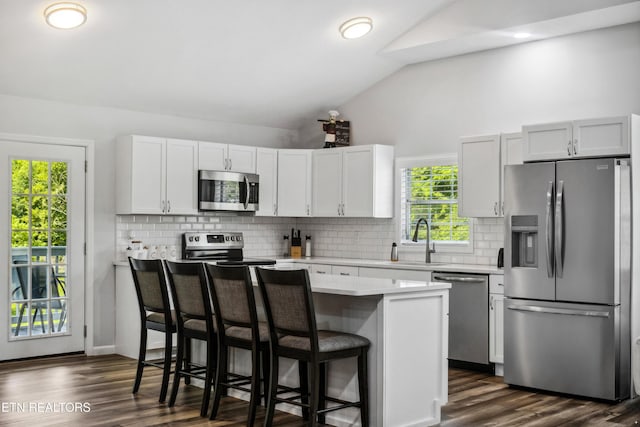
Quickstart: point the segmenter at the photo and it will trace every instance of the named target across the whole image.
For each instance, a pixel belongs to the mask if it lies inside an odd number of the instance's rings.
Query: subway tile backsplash
[[[304,246],[304,235],[310,235],[312,240],[312,255],[326,257],[359,258],[385,260],[389,258],[391,245],[396,239],[396,222],[392,219],[360,218],[301,218],[263,217],[221,214],[217,216],[118,215],[116,223],[116,258],[123,261],[129,240],[140,240],[147,246],[159,245],[176,246],[180,252],[180,239],[183,232],[194,230],[213,231],[218,230],[243,232],[245,240],[245,257],[279,257],[283,255],[284,245],[283,236],[290,234],[291,228],[300,229]],[[474,220],[474,232],[473,253],[446,253],[438,252],[432,255],[432,261],[437,262],[496,265],[498,248],[503,247],[504,235],[502,218],[482,218]],[[424,250],[408,251],[401,248],[399,253],[400,261],[424,261]]]

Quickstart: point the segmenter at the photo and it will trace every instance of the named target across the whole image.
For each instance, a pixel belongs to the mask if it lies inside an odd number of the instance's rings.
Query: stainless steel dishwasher
[[[449,344],[448,359],[452,365],[486,370],[491,368],[489,361],[489,308],[488,299],[489,295],[488,282],[488,275],[480,274],[469,274],[442,272],[432,272],[432,281],[441,282],[449,282],[452,286],[449,293]]]

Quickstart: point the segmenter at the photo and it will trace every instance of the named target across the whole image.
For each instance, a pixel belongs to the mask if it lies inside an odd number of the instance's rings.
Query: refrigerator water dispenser
[[[538,241],[539,237],[537,215],[525,215],[521,216],[511,216],[512,246],[512,258],[511,262],[513,267],[538,267]]]

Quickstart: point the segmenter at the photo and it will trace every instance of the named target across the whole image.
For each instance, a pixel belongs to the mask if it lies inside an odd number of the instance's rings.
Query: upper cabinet
[[[629,136],[629,117],[618,117],[545,124],[523,126],[524,146],[523,161],[554,160],[571,158],[628,155],[630,151]]]
[[[486,135],[488,136],[468,137],[461,138],[459,149],[459,178],[458,215],[465,217],[485,217],[498,216],[500,212],[500,164],[501,160],[500,153],[500,135]]]
[[[257,148],[256,155],[256,161],[257,173],[259,176],[259,209],[255,212],[256,216],[277,216],[277,199],[278,161],[278,150],[267,148]]]
[[[458,207],[460,216],[469,217],[494,217],[503,216],[503,207],[504,169],[505,165],[522,163],[522,137],[520,133],[508,133],[482,136],[461,138],[459,149],[459,186]]]
[[[208,142],[199,142],[198,145],[199,158],[198,163],[198,169],[205,170],[230,171],[249,173],[256,173],[256,147]]]
[[[197,142],[192,141],[132,135],[119,138],[116,144],[116,156],[118,168],[116,175],[116,212],[120,214],[197,214],[197,179],[198,149]]]
[[[277,216],[296,217],[311,216],[312,154],[314,150],[308,149],[280,149],[278,153],[277,194]]]
[[[313,154],[313,216],[330,217],[384,217],[389,218],[393,216],[393,146],[369,145],[319,150],[315,150]]]

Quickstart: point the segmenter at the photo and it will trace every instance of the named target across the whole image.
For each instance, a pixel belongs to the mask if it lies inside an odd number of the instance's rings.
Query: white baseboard
[[[86,349],[86,354],[89,356],[107,355],[116,353],[116,350],[115,345],[108,345],[104,346],[98,346]]]

